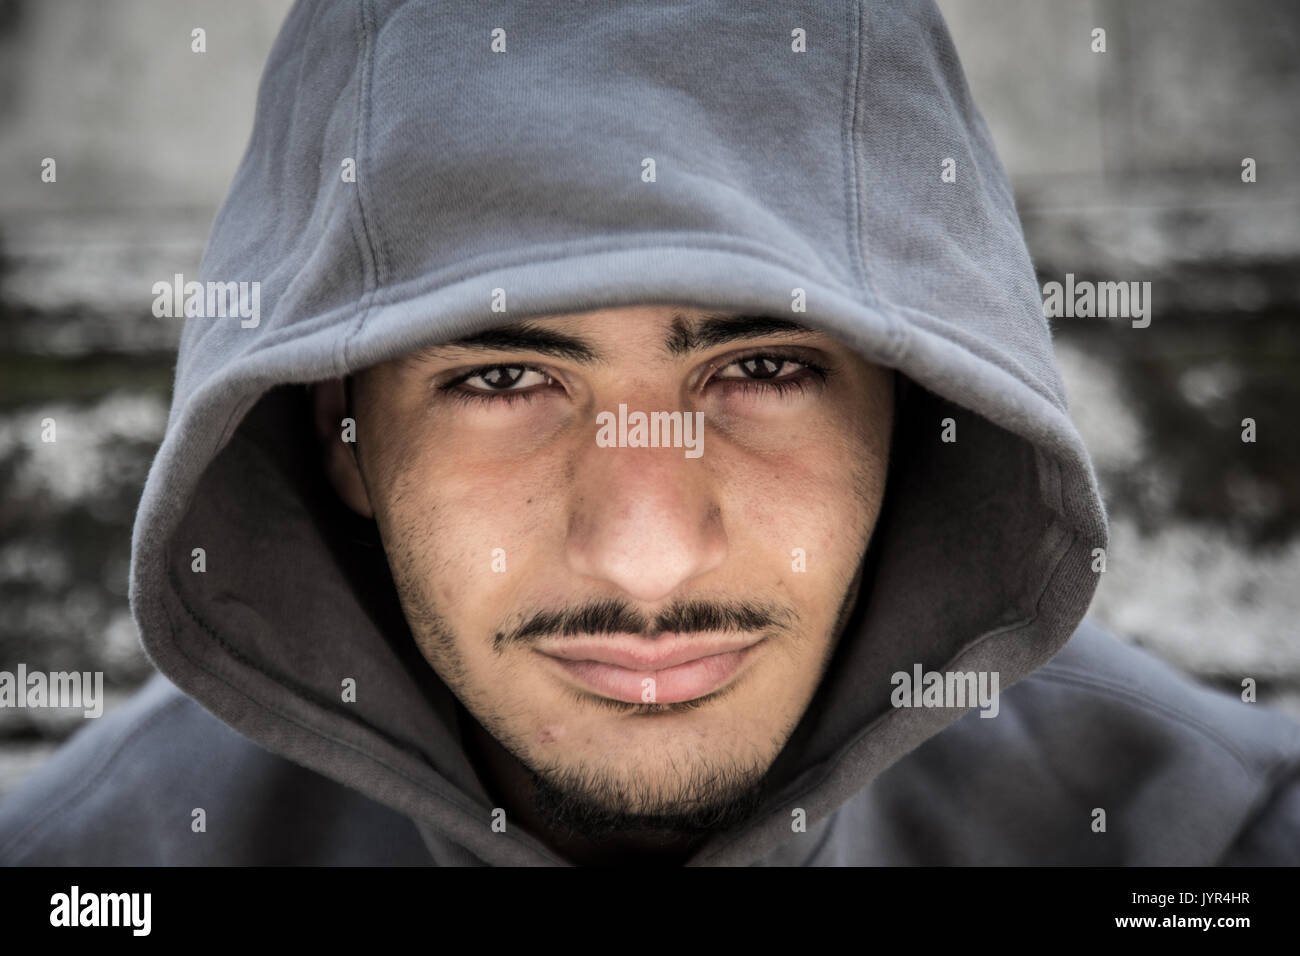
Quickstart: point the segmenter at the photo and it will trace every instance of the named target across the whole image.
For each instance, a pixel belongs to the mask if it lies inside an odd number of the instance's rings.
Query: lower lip
[[[639,671],[594,661],[575,661],[552,657],[572,678],[589,689],[606,697],[630,703],[678,703],[701,697],[717,689],[732,677],[758,644],[740,650],[714,655],[658,671]],[[654,680],[653,686],[642,683],[648,679]],[[653,697],[648,696],[652,686]]]

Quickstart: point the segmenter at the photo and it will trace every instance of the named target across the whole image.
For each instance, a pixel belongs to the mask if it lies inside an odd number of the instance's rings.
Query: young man
[[[840,864],[977,863],[1176,864],[1296,862],[1300,728],[1281,715],[1198,687],[1083,621],[1107,548],[1105,519],[1088,456],[1071,422],[1010,191],[938,13],[927,3],[711,6],[469,5],[448,13],[433,4],[336,2],[296,5],[270,57],[250,147],[213,229],[179,354],[173,413],[136,520],[130,594],[145,648],[161,673],[123,710],[81,734],[0,808],[0,858],[9,863]],[[206,308],[210,284],[259,283],[232,317]]]

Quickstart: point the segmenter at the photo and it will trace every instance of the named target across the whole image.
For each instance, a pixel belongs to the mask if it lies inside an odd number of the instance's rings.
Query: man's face
[[[761,780],[812,699],[838,637],[839,618],[856,595],[859,570],[883,495],[893,408],[892,371],[867,362],[831,336],[782,320],[722,316],[687,308],[645,306],[527,320],[373,367],[353,379],[360,481],[349,450],[335,453],[334,481],[348,503],[377,522],[404,611],[422,654],[475,718],[551,792],[626,820],[715,820]],[[636,413],[678,413],[638,430]]]

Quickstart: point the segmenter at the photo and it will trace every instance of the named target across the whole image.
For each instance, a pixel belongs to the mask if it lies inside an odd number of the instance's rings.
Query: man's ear
[[[344,381],[340,378],[318,383],[312,386],[315,429],[322,453],[322,463],[331,484],[341,500],[353,510],[364,517],[372,518],[374,514],[358,465],[355,453],[356,425],[349,417]]]

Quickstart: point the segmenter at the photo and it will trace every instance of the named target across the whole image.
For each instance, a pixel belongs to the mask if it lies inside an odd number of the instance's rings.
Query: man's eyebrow
[[[528,351],[585,364],[605,362],[605,357],[597,347],[581,338],[525,321],[495,327],[432,346],[406,358],[416,360],[435,357],[449,348],[476,351]],[[792,320],[767,315],[745,314],[705,313],[697,320],[678,313],[672,316],[663,349],[675,357],[738,341],[775,335],[804,335],[816,331]]]
[[[701,319],[693,320],[679,314],[673,316],[664,348],[672,355],[678,356],[741,340],[777,335],[801,335],[814,333],[812,328],[790,320],[768,315],[705,313]]]
[[[529,351],[586,364],[592,364],[603,360],[601,353],[593,346],[580,338],[527,322],[520,322],[488,329],[437,345],[425,350],[428,354],[436,354],[443,350],[453,348],[482,351]]]

